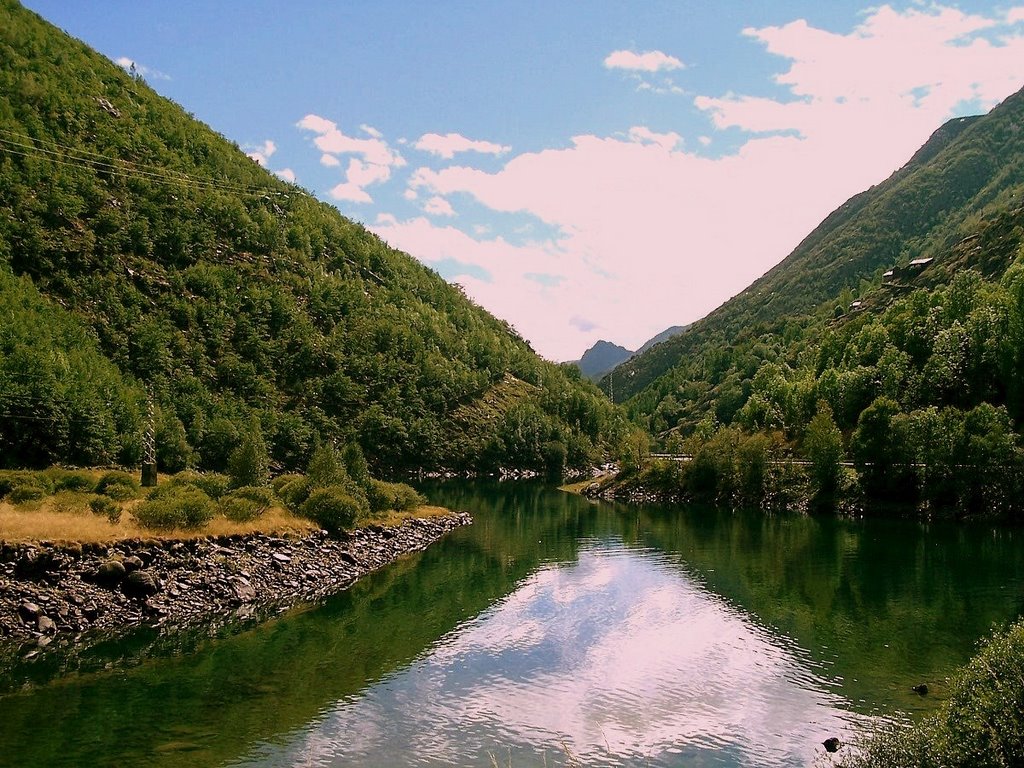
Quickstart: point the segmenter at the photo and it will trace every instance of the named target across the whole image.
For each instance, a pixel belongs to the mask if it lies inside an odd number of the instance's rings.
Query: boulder
[[[123,593],[130,598],[145,599],[155,594],[160,591],[161,585],[159,579],[151,572],[144,570],[135,570],[127,574],[122,583],[121,588]]]
[[[118,585],[126,576],[127,570],[122,560],[110,559],[100,564],[93,576],[96,583],[112,588]]]

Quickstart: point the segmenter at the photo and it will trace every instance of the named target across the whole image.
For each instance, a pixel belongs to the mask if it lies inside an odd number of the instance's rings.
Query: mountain
[[[569,363],[576,366],[586,378],[592,381],[598,381],[619,365],[635,355],[643,353],[657,344],[681,333],[686,330],[689,326],[673,326],[656,335],[647,341],[635,352],[631,351],[626,348],[604,340],[600,340],[587,350],[579,360]]]
[[[276,179],[229,142],[116,65],[10,0],[0,0],[0,332],[0,466],[54,462],[135,464],[139,460],[147,394],[155,401],[158,460],[163,468],[221,468],[254,415],[279,467],[302,466],[317,443],[358,441],[377,470],[520,467],[547,468],[585,464],[601,454],[624,429],[624,419],[595,387],[567,369],[541,360],[510,326],[488,314],[436,274],[298,187]]]
[[[687,434],[707,417],[728,425],[750,399],[757,372],[768,363],[795,367],[815,357],[815,347],[861,311],[881,311],[916,288],[945,286],[966,269],[976,270],[984,279],[996,280],[1013,260],[1020,237],[1020,203],[1024,185],[1024,94],[1016,93],[985,116],[954,119],[938,129],[908,163],[883,182],[855,196],[834,211],[776,267],[684,332],[630,359],[615,372],[616,401],[627,400],[631,415],[656,432]],[[892,269],[896,280],[883,275]],[[600,385],[608,391],[607,376]]]
[[[632,351],[620,346],[604,340],[599,340],[583,354],[581,358],[574,363],[580,370],[583,376],[591,380],[597,380],[633,355]]]
[[[640,346],[638,350],[633,354],[638,355],[646,352],[653,347],[658,344],[682,333],[690,326],[685,325],[683,326],[671,326],[653,337]]]

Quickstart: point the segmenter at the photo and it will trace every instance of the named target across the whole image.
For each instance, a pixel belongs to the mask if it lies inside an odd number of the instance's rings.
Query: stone
[[[283,552],[275,552],[272,556],[274,561],[282,564],[286,564],[291,562],[291,557]]]
[[[916,693],[921,696],[927,695],[929,691],[929,687],[926,683],[922,683],[912,687],[912,690]]]
[[[839,739],[835,737],[831,737],[826,739],[823,743],[825,750],[830,753],[835,753],[840,749],[842,745]]]
[[[42,614],[42,609],[34,603],[27,601],[18,606],[17,613],[24,623],[35,623]]]
[[[126,576],[127,570],[122,561],[114,559],[110,559],[100,564],[94,575],[95,581],[102,586],[113,587],[117,586]]]
[[[123,593],[130,598],[145,599],[159,592],[161,587],[159,580],[153,573],[143,570],[136,570],[128,574],[121,585]]]
[[[41,615],[37,620],[37,627],[39,631],[44,634],[53,634],[57,632],[57,627],[54,621],[45,615]]]
[[[138,556],[134,556],[125,557],[122,561],[126,572],[130,573],[133,571],[141,570],[144,566],[143,561]]]

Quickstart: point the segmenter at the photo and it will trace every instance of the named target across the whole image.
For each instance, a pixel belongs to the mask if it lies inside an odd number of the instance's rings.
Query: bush
[[[9,492],[9,499],[13,504],[18,504],[41,499],[47,495],[46,491],[37,485],[29,484],[18,484]]]
[[[122,510],[121,506],[106,496],[94,496],[90,501],[89,505],[92,512],[95,514],[106,517],[111,523],[116,524],[120,521]]]
[[[287,473],[275,477],[272,482],[272,486],[274,493],[280,497],[281,490],[290,483],[296,480],[303,479],[305,475],[294,473]]]
[[[41,473],[52,489],[54,493],[61,491],[84,492],[89,492],[93,490],[95,483],[87,472],[62,469],[58,467],[51,467]]]
[[[102,475],[95,487],[95,492],[109,497],[116,500],[128,500],[136,497],[140,489],[139,483],[132,474],[121,471],[110,471]]]
[[[299,512],[301,506],[308,498],[312,490],[312,485],[308,478],[297,475],[295,479],[282,486],[277,493],[288,509],[293,512]]]
[[[338,486],[315,489],[301,507],[301,514],[310,519],[332,534],[337,534],[342,530],[353,526],[356,520],[364,510],[356,499],[350,494],[346,488]]]
[[[877,733],[839,764],[845,768],[926,767],[967,768],[1024,765],[1024,620],[1004,632],[995,634],[972,660],[952,677],[950,698],[935,715],[909,728],[890,728]]]
[[[0,472],[0,500],[12,493],[18,486],[31,486],[40,489],[43,496],[50,494],[53,490],[48,478],[40,473],[24,470],[8,470]]]
[[[425,498],[408,485],[403,483],[392,483],[371,479],[367,491],[367,498],[370,511],[374,513],[390,510],[401,511],[409,511],[426,503]]]
[[[197,487],[188,485],[180,485],[155,489],[144,502],[134,509],[133,514],[140,524],[148,528],[160,529],[183,528],[198,528],[208,522],[215,513],[215,505],[209,496]]]
[[[191,486],[201,489],[206,495],[215,500],[219,499],[227,492],[230,482],[228,476],[214,472],[206,472],[184,471],[170,478],[165,484],[172,487],[179,486]]]
[[[255,519],[265,513],[273,505],[273,496],[269,488],[246,486],[227,494],[220,499],[220,512],[229,519],[238,522],[243,522]]]

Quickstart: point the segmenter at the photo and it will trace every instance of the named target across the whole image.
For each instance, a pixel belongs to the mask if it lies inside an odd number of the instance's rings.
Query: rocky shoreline
[[[322,531],[297,538],[259,534],[175,540],[131,539],[104,544],[0,543],[0,644],[23,660],[137,627],[183,627],[310,602],[345,589],[362,576],[412,552],[421,550],[456,528],[473,522],[467,512],[447,516],[410,519],[395,527],[370,526],[332,538]]]

